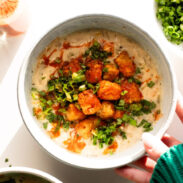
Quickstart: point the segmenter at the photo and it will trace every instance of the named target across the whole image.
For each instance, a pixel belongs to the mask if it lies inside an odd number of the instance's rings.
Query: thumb
[[[149,133],[143,133],[142,138],[146,152],[149,154],[150,158],[151,158],[156,161],[161,155],[161,154],[165,153],[168,149],[168,148],[161,140]]]

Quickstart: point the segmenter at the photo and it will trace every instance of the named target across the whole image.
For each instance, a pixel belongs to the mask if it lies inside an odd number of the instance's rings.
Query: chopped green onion
[[[138,66],[136,69],[136,73],[135,71],[136,74],[140,74],[141,72],[140,68]]]
[[[47,129],[48,125],[48,122],[44,122],[46,123],[43,123],[43,128],[46,129]]]
[[[56,63],[60,63],[61,61],[59,57],[58,56],[55,60]]]
[[[87,89],[85,84],[80,86],[79,87],[79,91],[83,91]]]
[[[151,81],[147,83],[147,85],[150,89],[151,88],[156,84],[152,81]]]
[[[78,71],[78,72],[73,73],[72,76],[73,81],[77,83],[81,82],[86,80],[85,75],[85,74]]]
[[[127,94],[128,92],[129,91],[125,90],[121,92],[122,97],[123,96]]]
[[[78,100],[78,94],[74,94],[73,96],[73,100],[76,101]]]
[[[108,72],[108,68],[106,66],[103,70],[104,74],[106,72]]]

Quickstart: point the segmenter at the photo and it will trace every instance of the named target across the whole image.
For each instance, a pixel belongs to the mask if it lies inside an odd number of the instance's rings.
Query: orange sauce
[[[72,139],[72,137],[67,139],[67,140],[63,142],[65,146],[66,145],[67,147],[66,148],[70,151],[77,153],[80,153],[86,145],[84,141],[83,143],[81,140],[81,136],[78,136],[76,133]]]
[[[111,145],[106,148],[103,152],[104,155],[111,153],[114,153],[118,147],[118,145],[116,141],[114,141]]]
[[[57,129],[57,127],[58,123],[53,123],[52,126],[53,126],[51,130],[47,132],[49,133],[47,134],[49,134],[51,138],[55,138],[60,136],[60,129]]]

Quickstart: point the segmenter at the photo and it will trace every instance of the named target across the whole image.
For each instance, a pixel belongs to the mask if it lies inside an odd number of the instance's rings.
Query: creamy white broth
[[[76,32],[66,36],[58,38],[48,45],[43,51],[38,58],[37,65],[33,71],[32,82],[33,87],[39,90],[47,90],[47,83],[50,78],[50,74],[54,72],[55,68],[51,66],[45,65],[43,63],[43,55],[48,56],[54,49],[58,50],[51,55],[50,60],[54,60],[56,58],[60,56],[60,50],[64,41],[69,42],[72,46],[76,45],[81,45],[94,39],[97,40],[105,40],[110,42],[114,42],[114,53],[112,58],[111,56],[108,60],[112,61],[115,57],[117,57],[122,50],[126,50],[131,58],[132,56],[136,67],[140,68],[141,72],[137,77],[142,83],[140,90],[143,96],[143,98],[155,102],[156,106],[155,110],[161,110],[161,78],[157,70],[155,62],[150,56],[140,45],[128,38],[124,36],[119,33],[114,32],[105,30],[85,30],[87,31]],[[133,145],[140,140],[143,132],[143,128],[141,127],[138,128],[130,125],[126,125],[123,130],[126,132],[127,140],[123,140],[120,136],[116,136],[115,139],[117,141],[118,147],[115,153],[118,153],[128,148]],[[105,145],[101,150],[98,146],[94,146],[91,139],[83,140],[86,144],[80,155],[89,156],[102,156],[105,148],[108,147]],[[68,49],[64,51],[63,60],[68,61],[72,59],[77,57],[85,52],[86,46],[81,48],[74,48]],[[69,138],[72,128],[67,131],[61,128],[60,131],[60,136],[51,139],[60,146],[65,148],[66,146],[63,142]],[[154,124],[156,121],[154,115],[154,109],[153,112],[149,114],[137,117],[134,118],[139,122],[144,119]],[[152,80],[155,84],[152,88],[148,87],[147,83]],[[43,117],[38,122],[38,123],[42,129],[42,124],[46,121]],[[39,102],[35,100],[32,100],[33,107],[39,106]],[[48,124],[48,128],[44,132],[49,135],[49,130],[51,130],[52,126],[51,124]]]

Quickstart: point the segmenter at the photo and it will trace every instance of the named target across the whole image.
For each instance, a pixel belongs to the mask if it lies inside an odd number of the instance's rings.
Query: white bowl
[[[1,179],[5,176],[6,177],[20,175],[20,174],[26,176],[26,175],[30,176],[34,176],[36,178],[40,178],[43,182],[41,183],[62,183],[62,182],[49,174],[39,170],[31,168],[23,167],[9,167],[7,168],[0,168],[0,181],[1,183]]]
[[[160,21],[158,20],[156,16],[157,8],[157,2],[156,4],[155,0],[152,2],[154,3],[153,7],[154,11],[153,10],[154,15],[153,16],[155,20],[156,25],[158,29],[158,32],[157,32],[159,36],[159,37],[161,40],[161,44],[164,45],[176,55],[177,55],[182,58],[183,58],[183,43],[182,43],[179,45],[178,45],[174,43],[173,43],[167,39],[163,31],[163,26],[162,26]]]
[[[163,97],[162,102],[162,108],[163,116],[158,122],[151,133],[160,137],[165,133],[171,122],[175,109],[176,100],[175,89],[175,82],[173,72],[169,62],[159,46],[157,44],[148,34],[139,28],[135,25],[121,18],[116,17],[108,15],[87,15],[81,16],[68,20],[63,23],[61,23],[49,31],[38,41],[27,55],[22,66],[19,77],[18,88],[18,101],[21,114],[26,125],[28,129],[32,135],[41,146],[53,156],[59,160],[75,166],[92,169],[101,169],[117,167],[127,164],[139,158],[144,155],[145,151],[142,142],[140,141],[132,147],[118,154],[113,155],[108,157],[83,157],[77,154],[70,152],[65,149],[60,147],[53,142],[49,137],[45,135],[38,125],[36,120],[32,114],[31,102],[30,97],[32,69],[40,52],[53,40],[57,37],[62,35],[63,36],[70,33],[80,30],[91,28],[99,28],[106,29],[122,33],[122,34],[127,36],[139,43],[157,62],[158,71],[162,78],[162,92]]]

